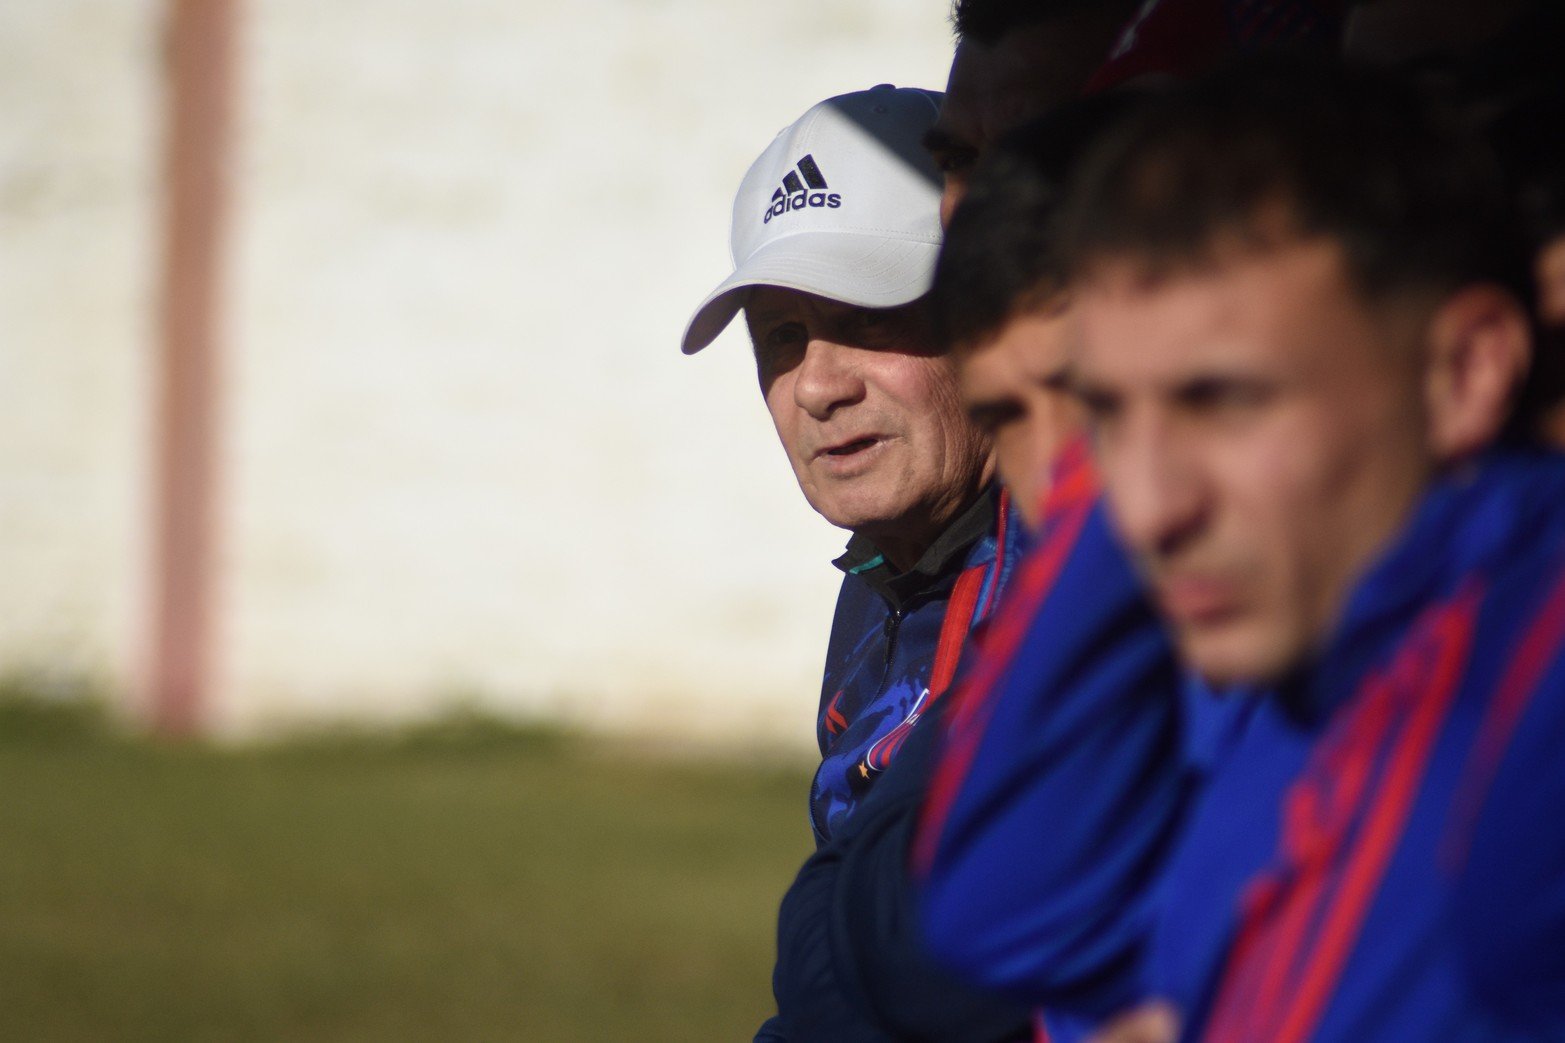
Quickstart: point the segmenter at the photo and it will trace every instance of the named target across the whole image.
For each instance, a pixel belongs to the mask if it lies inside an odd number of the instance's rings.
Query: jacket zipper
[[[902,608],[894,608],[884,624],[884,629],[887,642],[883,666],[882,678],[876,693],[876,698],[884,694],[889,683],[903,614]]]
[[[887,641],[883,662],[882,678],[877,689],[875,699],[884,694],[889,683],[903,614],[902,608],[893,608],[882,627]],[[819,797],[819,773],[824,767],[824,759],[822,765],[818,766],[811,785],[810,808],[810,817],[812,830],[815,834],[818,846],[826,841],[819,828],[820,817],[818,813]]]

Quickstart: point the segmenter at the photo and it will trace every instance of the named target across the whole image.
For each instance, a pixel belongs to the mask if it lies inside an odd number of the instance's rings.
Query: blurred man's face
[[[1544,404],[1533,423],[1533,433],[1546,444],[1558,449],[1565,449],[1565,234],[1554,238],[1538,250],[1534,258],[1534,274],[1537,297],[1536,308],[1539,325],[1536,356],[1534,360],[1532,380],[1543,390]]]
[[[831,523],[868,535],[899,570],[909,568],[945,526],[969,503],[989,477],[989,446],[964,415],[950,358],[936,351],[923,302],[895,309],[863,309],[783,288],[760,287],[752,292],[744,311],[755,350],[761,389],[793,469],[808,502]]]
[[[964,349],[955,356],[963,403],[974,425],[993,440],[996,470],[1029,528],[1037,530],[1054,460],[1065,441],[1080,428],[1080,409],[1069,389],[1067,376],[1072,318],[1064,300],[1026,311],[1010,319],[994,337]]]
[[[1534,262],[1534,270],[1538,300],[1538,316],[1545,326],[1556,328],[1565,327],[1565,235],[1552,240],[1537,252]]]
[[[1363,304],[1346,282],[1341,249],[1317,238],[1259,252],[1236,246],[1215,265],[1151,281],[1130,261],[1108,261],[1086,279],[1077,296],[1081,333],[1076,375],[1111,509],[1191,667],[1216,682],[1271,681],[1300,663],[1328,637],[1355,582],[1402,524],[1436,464],[1428,443],[1420,321]]]
[[[957,46],[939,115],[924,142],[946,178],[941,207],[942,224],[947,223],[964,191],[974,162],[999,136],[1077,96],[1091,74],[1101,64],[1123,20],[1119,5],[1105,4],[1102,10],[1079,11],[1015,29],[990,46],[966,38]]]

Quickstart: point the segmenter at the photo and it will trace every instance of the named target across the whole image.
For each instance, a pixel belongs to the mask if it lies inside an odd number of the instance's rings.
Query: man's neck
[[[991,528],[993,521],[993,502],[999,491],[990,482],[958,505],[957,509],[944,515],[944,520],[937,525],[930,524],[931,532],[920,539],[910,539],[906,530],[896,533],[888,542],[874,532],[862,531],[856,534],[855,541],[867,541],[893,576],[900,576],[917,570],[932,576],[942,572],[952,556],[962,552]],[[860,557],[865,553],[860,542]]]
[[[870,536],[875,545],[893,571],[899,574],[907,572],[913,568],[939,535],[939,531],[924,531],[914,535],[903,532],[895,536],[884,537]]]

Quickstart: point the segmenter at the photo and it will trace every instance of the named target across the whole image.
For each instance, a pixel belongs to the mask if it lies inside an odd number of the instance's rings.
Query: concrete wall
[[[24,672],[123,685],[134,670],[139,648],[147,507],[149,366],[158,247],[154,229],[159,171],[157,136],[159,115],[156,5],[150,0],[18,0],[0,5],[0,673]]]
[[[689,360],[676,347],[691,306],[727,271],[726,226],[733,188],[772,134],[820,97],[883,82],[940,87],[950,52],[942,4],[809,0],[786,7],[713,0],[582,0],[576,3],[249,0],[244,21],[228,304],[217,685],[207,718],[216,731],[240,735],[305,720],[416,717],[453,700],[622,728],[807,744],[842,535],[814,516],[800,498],[760,402],[742,333]],[[0,15],[0,527],[0,655],[9,664],[73,659],[130,688],[140,654],[148,399],[160,80],[154,3],[18,0]]]

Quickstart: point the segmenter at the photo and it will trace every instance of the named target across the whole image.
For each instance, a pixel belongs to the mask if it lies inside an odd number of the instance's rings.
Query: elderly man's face
[[[1054,460],[1062,446],[1080,427],[1081,411],[1067,384],[1073,314],[1063,297],[1051,304],[1023,311],[1006,322],[994,336],[957,353],[956,362],[963,402],[974,425],[994,440],[996,472],[1012,493],[1013,501],[1029,528],[1038,529]]]
[[[1216,682],[1271,681],[1300,663],[1328,637],[1355,582],[1402,524],[1437,463],[1430,441],[1421,324],[1363,303],[1347,282],[1340,246],[1313,239],[1259,252],[1242,250],[1208,267],[1151,281],[1137,264],[1107,261],[1076,289],[1081,333],[1076,373],[1110,507],[1190,665]]]
[[[834,524],[869,536],[897,567],[906,569],[988,480],[990,448],[964,416],[950,360],[935,350],[922,303],[891,309],[865,309],[771,286],[753,290],[744,309],[766,403],[801,488],[812,507]]]

